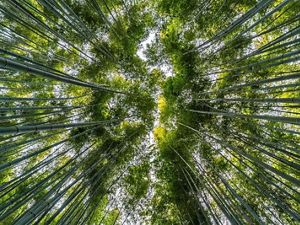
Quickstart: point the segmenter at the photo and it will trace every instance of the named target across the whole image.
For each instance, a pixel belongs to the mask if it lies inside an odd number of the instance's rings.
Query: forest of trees
[[[300,0],[0,0],[0,225],[52,224],[65,225],[120,225],[124,224],[189,225],[300,224]]]

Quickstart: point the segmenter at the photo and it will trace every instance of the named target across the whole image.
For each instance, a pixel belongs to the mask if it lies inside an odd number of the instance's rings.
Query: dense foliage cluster
[[[0,224],[85,224],[89,225],[112,224],[215,224],[219,225],[268,224],[300,224],[300,42],[300,0],[66,0],[1,0],[0,5]]]

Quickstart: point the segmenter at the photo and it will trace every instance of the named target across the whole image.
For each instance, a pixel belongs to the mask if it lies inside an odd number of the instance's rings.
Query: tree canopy
[[[300,4],[298,0],[38,0],[1,0],[0,5],[0,225],[50,224],[99,225],[132,224],[197,225],[290,224],[300,224]]]

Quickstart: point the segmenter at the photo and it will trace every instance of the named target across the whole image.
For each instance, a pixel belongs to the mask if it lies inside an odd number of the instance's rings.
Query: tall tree
[[[300,104],[300,57],[299,20],[300,2],[296,0],[154,0],[150,1],[114,0],[2,0],[0,4],[0,224],[219,224],[299,224],[300,218]]]

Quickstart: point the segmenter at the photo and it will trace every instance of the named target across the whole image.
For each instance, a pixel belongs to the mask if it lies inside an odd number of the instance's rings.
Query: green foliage
[[[128,172],[129,172],[128,176],[125,178],[126,188],[126,189],[131,197],[135,200],[139,200],[140,199],[146,195],[149,187],[150,182],[149,173],[150,166],[146,163],[143,164],[135,166],[129,168]],[[131,203],[134,204],[134,202]]]
[[[146,1],[106,0],[62,0],[58,1],[36,0],[5,0],[0,3],[0,224],[181,224],[298,224],[300,220],[299,179],[300,138],[299,121],[299,1],[267,1],[245,0],[208,1],[202,0],[160,0]]]

